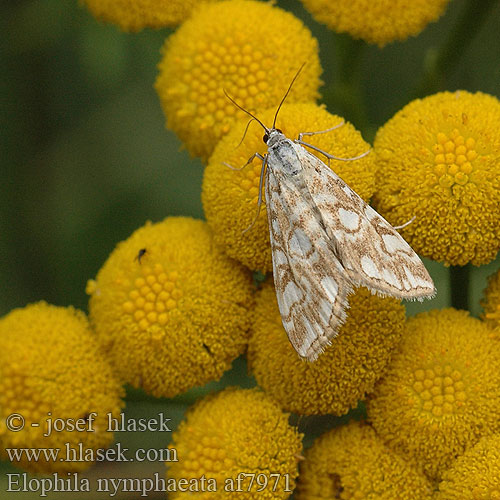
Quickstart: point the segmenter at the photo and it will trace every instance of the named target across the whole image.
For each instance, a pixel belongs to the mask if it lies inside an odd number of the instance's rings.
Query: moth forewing
[[[388,222],[366,203],[339,177],[316,156],[301,148],[296,150],[302,164],[307,188],[334,245],[337,255],[352,283],[358,286],[362,285],[378,293],[408,299],[421,299],[434,296],[435,287],[422,261],[397,231]]]
[[[274,279],[278,304],[284,327],[293,346],[301,357],[314,361],[336,334],[346,315],[347,297],[353,287],[344,274],[342,266],[328,245],[328,239],[306,185],[302,168],[290,142],[279,151],[270,151],[268,158],[265,189],[272,253]]]

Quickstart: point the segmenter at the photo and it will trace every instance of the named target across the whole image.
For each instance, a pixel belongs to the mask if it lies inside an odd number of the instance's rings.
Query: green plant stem
[[[361,67],[362,57],[366,44],[362,41],[353,39],[346,35],[335,35],[334,45],[336,49],[336,55],[338,63],[338,73],[333,84],[324,92],[324,97],[329,108],[334,110],[351,122],[359,129],[363,131],[367,128],[368,122],[366,115],[361,83]]]
[[[459,309],[468,310],[469,306],[469,296],[468,298],[470,275],[470,265],[464,266],[451,266],[450,269],[451,302],[452,307]]]
[[[439,50],[430,56],[425,69],[423,77],[415,92],[415,97],[421,97],[445,89],[450,74],[455,68],[458,62],[477,33],[497,0],[468,0],[454,27],[449,34],[449,37]]]

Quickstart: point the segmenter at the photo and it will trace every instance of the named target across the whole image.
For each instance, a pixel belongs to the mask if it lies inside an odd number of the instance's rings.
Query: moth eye
[[[269,139],[269,135],[266,133],[265,135],[264,133],[263,140],[267,145],[267,143]]]
[[[276,129],[276,131],[282,134],[283,133],[282,130],[278,129]]]

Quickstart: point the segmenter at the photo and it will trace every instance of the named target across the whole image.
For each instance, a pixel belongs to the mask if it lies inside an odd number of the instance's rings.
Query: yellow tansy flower
[[[343,499],[376,500],[424,500],[432,498],[432,486],[421,470],[406,457],[400,456],[386,446],[370,426],[356,422],[351,422],[347,425],[331,430],[316,440],[311,448],[306,451],[304,460],[301,464],[296,496],[297,500],[320,500]]]
[[[195,386],[217,379],[230,367],[233,360],[245,350],[253,300],[253,287],[250,273],[238,264],[225,256],[215,245],[212,233],[205,222],[183,217],[171,217],[158,224],[148,223],[117,246],[99,272],[95,281],[89,281],[88,291],[91,295],[89,307],[91,321],[123,380],[156,396],[171,397]]]
[[[210,395],[199,401],[190,409],[174,434],[171,447],[177,451],[178,462],[168,462],[167,477],[170,481],[185,478],[214,478],[217,484],[217,492],[200,494],[200,498],[209,498],[215,500],[220,498],[273,499],[287,499],[294,488],[302,449],[301,436],[288,422],[288,414],[282,412],[272,399],[257,389],[229,388],[219,393]],[[191,497],[192,493],[173,492],[168,495],[173,500]],[[253,485],[249,484],[253,473]]]
[[[435,21],[441,16],[449,0],[416,0],[412,1],[402,0],[337,0],[333,2],[329,0],[301,0],[304,5],[318,21],[324,24],[331,29],[340,32],[346,32],[355,38],[360,38],[368,42],[382,46],[389,42],[396,40],[406,40],[409,36],[419,34],[430,22]]]
[[[242,145],[237,147],[243,136],[248,120],[244,120],[236,125],[218,144],[205,170],[203,183],[202,200],[207,221],[215,233],[216,241],[223,247],[227,254],[251,269],[269,272],[272,267],[268,225],[264,201],[257,221],[259,185],[262,162],[257,159],[240,171],[231,170],[223,161],[236,168],[242,167],[255,152],[264,153],[268,150],[262,139],[263,131],[257,124],[251,123]],[[325,130],[341,123],[343,118],[330,114],[320,106],[311,103],[284,105],[278,116],[277,125],[289,138],[296,139],[300,132],[317,131]],[[360,134],[351,124],[347,123],[337,129],[328,133],[305,137],[308,142],[333,155],[344,158],[354,157],[369,150],[370,146],[362,138]],[[331,167],[362,197],[366,200],[373,194],[375,187],[376,161],[374,155],[371,153],[363,158],[352,162],[331,161]],[[265,124],[272,126],[276,105],[257,116]],[[316,153],[322,160],[321,153]]]
[[[500,127],[500,101],[486,94],[458,91],[439,93],[421,100],[415,100],[401,110],[378,131],[374,146],[382,175],[375,198],[378,211],[393,223],[403,223],[415,217],[415,221],[403,230],[404,237],[418,253],[449,265],[484,264],[494,259],[500,247]]]
[[[484,297],[481,303],[484,310],[483,319],[490,327],[495,328],[500,326],[500,271],[498,271],[490,277],[489,276],[488,285],[484,293]]]
[[[276,399],[285,410],[301,414],[344,414],[369,392],[384,372],[395,347],[400,340],[404,326],[405,316],[404,308],[396,299],[374,296],[365,288],[359,288],[349,299],[350,306],[345,324],[339,329],[339,334],[321,356],[313,363],[302,361],[291,345],[283,327],[276,300],[274,288],[268,281],[258,293],[248,354],[250,368],[260,386]]]
[[[482,438],[474,447],[469,449],[461,456],[456,459],[448,470],[444,472],[443,479],[439,485],[439,490],[434,500],[500,500],[500,433]]]
[[[377,385],[367,404],[368,416],[378,434],[394,449],[417,459],[431,477],[439,477],[444,470],[450,466],[454,458],[476,443],[482,436],[500,431],[500,343],[493,338],[489,328],[480,321],[469,316],[467,312],[453,309],[444,309],[420,314],[408,321],[407,330],[390,366],[384,377]]]
[[[113,439],[113,432],[108,432],[107,414],[111,413],[118,418],[122,404],[123,391],[108,362],[104,357],[84,314],[72,308],[55,307],[42,301],[11,312],[0,320],[0,455],[5,459],[9,459],[5,448],[51,448],[60,450],[57,460],[49,461],[42,453],[38,460],[28,460],[23,454],[21,460],[13,463],[27,470],[46,473],[79,471],[89,467],[93,462],[74,460],[80,443],[85,457],[90,458],[93,451],[110,445]],[[58,431],[48,421],[78,421],[81,431],[69,429]],[[75,451],[75,455],[67,453],[68,447]],[[7,417],[18,413],[12,420]],[[12,425],[19,429],[23,430],[13,431]]]
[[[306,61],[300,77],[296,82],[287,101],[312,101],[318,97],[321,69],[319,61],[317,41],[299,19],[289,13],[266,2],[242,0],[234,0],[212,4],[201,8],[166,41],[156,86],[167,120],[167,126],[176,132],[192,155],[207,159],[220,138],[228,132],[237,119],[245,115],[224,95],[224,90],[248,111],[262,110],[279,103],[297,70]]]
[[[136,32],[148,27],[151,28],[159,28],[176,26],[181,23],[191,15],[191,13],[203,3],[215,0],[82,0],[94,16],[98,19],[118,25],[123,31]]]

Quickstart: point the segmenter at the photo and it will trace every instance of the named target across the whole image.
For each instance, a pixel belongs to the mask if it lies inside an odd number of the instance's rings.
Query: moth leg
[[[238,168],[232,166],[225,162],[222,162],[223,165],[229,168],[234,171],[240,171],[242,170],[251,163],[256,157],[263,161],[264,157],[259,153],[256,153],[250,157],[246,163],[242,167]]]
[[[326,152],[315,146],[298,139],[293,142],[308,147],[324,155],[329,160],[348,161],[352,161],[360,159],[364,157],[370,153],[371,149],[369,149],[363,153],[359,155],[349,158],[345,158],[337,157]]]
[[[345,122],[342,120],[341,122],[333,127],[330,128],[322,131],[310,132],[305,132],[299,133],[297,141],[302,142],[303,135],[304,136],[309,136],[326,133],[334,130],[339,128],[344,125]]]
[[[402,229],[406,227],[411,224],[411,223],[415,221],[416,217],[417,216],[413,216],[410,220],[403,224],[398,226],[393,226],[393,228],[397,230]]]
[[[259,216],[261,208],[262,202],[262,189],[264,180],[264,176],[267,164],[268,155],[266,154],[263,156],[256,152],[251,159],[257,157],[262,160],[262,166],[260,176],[259,187],[258,202],[257,213],[253,221],[250,226],[245,229],[242,233],[243,234],[252,228],[255,224]]]

